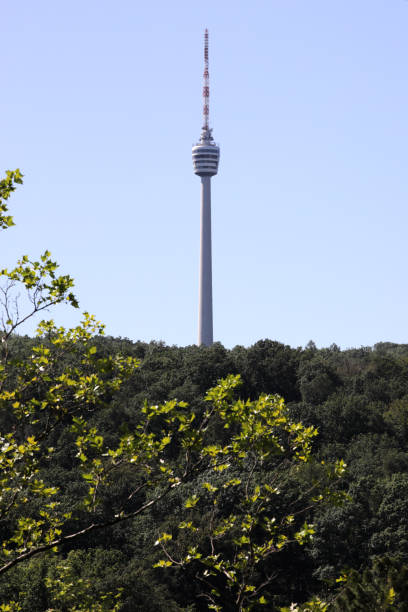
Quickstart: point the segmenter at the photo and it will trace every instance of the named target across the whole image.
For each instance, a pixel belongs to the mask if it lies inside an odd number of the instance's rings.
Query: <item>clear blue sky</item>
[[[202,37],[205,26],[210,32],[211,122],[222,152],[219,173],[213,180],[214,337],[227,346],[248,345],[266,336],[297,347],[313,339],[319,347],[336,343],[343,348],[385,341],[408,342],[407,228],[408,224],[408,2],[402,0],[295,0],[174,1],[6,0],[2,6],[2,38],[0,170],[21,167],[26,180],[12,201],[17,226],[1,236],[1,265],[10,265],[24,252],[36,257],[47,247],[65,272],[74,276],[81,307],[105,322],[111,335],[183,345],[195,343],[197,328],[199,210],[200,181],[192,172],[191,146],[199,137],[201,122]],[[61,324],[74,325],[79,314],[63,308],[57,315]]]

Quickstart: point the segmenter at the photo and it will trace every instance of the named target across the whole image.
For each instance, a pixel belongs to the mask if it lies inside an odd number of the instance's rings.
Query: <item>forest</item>
[[[36,262],[24,255],[13,270],[2,270],[0,394],[0,537],[0,610],[32,612],[234,611],[369,610],[408,610],[408,345],[388,343],[344,350],[334,345],[319,350],[312,341],[305,347],[293,348],[265,338],[248,347],[225,348],[221,345],[180,347],[105,336],[103,326],[86,312],[77,327],[67,330],[48,318],[40,322],[35,338],[19,333],[25,319],[48,313],[58,302],[78,307],[70,276],[58,276],[58,266],[47,251]],[[0,230],[13,226],[7,200],[23,177],[15,170],[0,181]],[[23,291],[28,299],[20,304]]]

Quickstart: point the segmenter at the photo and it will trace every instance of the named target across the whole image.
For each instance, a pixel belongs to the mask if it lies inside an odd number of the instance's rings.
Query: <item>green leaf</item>
[[[194,495],[192,496],[186,500],[185,504],[185,508],[191,508],[195,507],[198,501],[199,501],[199,497],[196,495]]]

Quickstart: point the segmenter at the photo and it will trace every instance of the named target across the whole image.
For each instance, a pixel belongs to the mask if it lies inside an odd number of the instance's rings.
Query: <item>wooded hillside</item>
[[[140,363],[115,394],[89,415],[90,422],[112,446],[125,431],[131,431],[139,425],[142,405],[159,405],[174,399],[189,405],[186,414],[203,414],[205,392],[229,374],[240,374],[243,383],[236,391],[236,397],[255,401],[261,394],[278,394],[284,398],[291,419],[318,430],[311,443],[316,463],[296,472],[283,470],[280,479],[280,495],[269,509],[276,516],[284,516],[287,508],[302,506],[301,520],[313,525],[314,535],[302,545],[290,544],[267,560],[269,581],[261,594],[269,604],[255,603],[253,609],[274,609],[311,600],[314,595],[334,604],[328,609],[389,609],[407,609],[406,587],[396,580],[408,559],[408,345],[381,343],[372,348],[341,350],[336,346],[319,350],[311,343],[304,349],[294,349],[269,340],[261,340],[250,348],[238,347],[227,351],[220,343],[209,347],[170,347],[158,342],[148,344],[110,337],[92,339],[97,359],[112,358],[117,354],[138,359]],[[82,580],[88,597],[94,602],[107,593],[121,593],[118,610],[206,610],[208,606],[195,564],[155,567],[163,557],[162,548],[154,545],[162,533],[176,534],[185,500],[201,494],[203,476],[199,475],[176,489],[152,507],[134,518],[78,538],[71,545],[65,542],[59,550],[74,581]],[[26,612],[44,611],[55,605],[51,589],[47,588],[45,578],[58,575],[57,558],[53,553],[45,553],[14,567],[0,581],[0,601],[17,601]],[[83,478],[69,438],[75,434],[62,422],[56,424],[49,441],[59,452],[40,469],[44,480],[61,488],[64,507],[76,512],[75,524],[81,526],[81,510],[76,502],[83,493]],[[347,498],[305,509],[298,501],[316,481],[316,471],[323,460],[328,464],[342,458],[348,466],[340,485]],[[104,491],[98,513],[102,516],[130,491],[125,472]],[[10,338],[10,352],[13,359],[26,358],[36,342],[28,338]],[[231,433],[219,423],[212,424],[210,436],[215,444],[225,445]],[[256,477],[260,483],[271,481],[273,467],[267,462],[256,467]],[[205,504],[194,519],[204,535],[209,514]],[[237,503],[234,492],[228,492],[217,502],[229,506]],[[1,431],[9,429],[13,417],[3,411],[1,417]],[[352,568],[359,573],[351,575],[347,586],[337,579]],[[182,448],[171,447],[174,464],[181,460]],[[61,596],[55,609],[73,609]],[[186,534],[184,538],[205,546],[198,535]],[[376,569],[378,586],[370,591],[373,580],[368,574]],[[224,600],[222,610],[235,610],[234,603]],[[114,602],[108,598],[104,610],[113,609]],[[235,546],[227,537],[222,546]],[[367,598],[363,608],[353,606]],[[174,555],[187,543],[182,541]]]

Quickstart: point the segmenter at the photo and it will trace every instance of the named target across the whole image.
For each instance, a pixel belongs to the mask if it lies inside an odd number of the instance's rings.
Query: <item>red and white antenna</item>
[[[207,133],[209,130],[209,68],[209,46],[208,29],[205,29],[204,38],[204,62],[203,85],[203,128]]]

